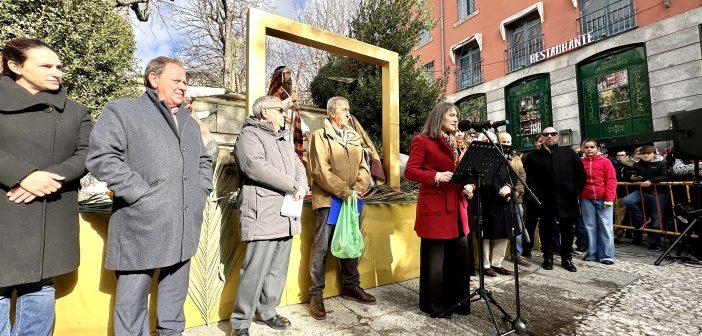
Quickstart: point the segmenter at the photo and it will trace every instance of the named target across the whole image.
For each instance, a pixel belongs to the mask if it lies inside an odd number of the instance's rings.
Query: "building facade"
[[[508,131],[513,134],[515,148],[530,149],[542,128],[552,125],[562,131],[564,144],[577,144],[584,138],[601,139],[609,148],[621,148],[668,140],[669,113],[702,108],[702,0],[546,0],[542,1],[488,0],[432,0],[432,15],[438,20],[435,28],[420,35],[420,43],[413,53],[421,58],[421,66],[436,77],[448,72],[447,96],[460,108],[462,118],[477,120],[510,120]]]

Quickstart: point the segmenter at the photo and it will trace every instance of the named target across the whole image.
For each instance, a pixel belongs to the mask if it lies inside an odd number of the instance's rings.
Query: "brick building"
[[[551,125],[562,131],[562,140],[576,145],[583,137],[602,139],[610,147],[625,147],[665,140],[669,126],[668,113],[702,107],[702,0],[550,0],[538,1],[516,0],[431,0],[432,16],[437,19],[436,28],[423,33],[414,54],[420,57],[422,67],[438,78],[445,68],[449,73],[448,98],[459,106],[462,118],[499,120],[509,119],[515,147],[529,150],[541,128]]]

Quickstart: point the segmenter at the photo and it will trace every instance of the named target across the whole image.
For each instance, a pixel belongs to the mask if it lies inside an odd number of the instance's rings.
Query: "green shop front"
[[[476,94],[461,99],[454,104],[458,107],[459,113],[459,120],[469,120],[474,122],[487,120],[487,103],[485,94]]]
[[[506,106],[506,112],[507,118],[510,122],[508,129],[513,139],[513,147],[518,150],[528,150],[534,148],[534,144],[542,129],[552,125],[553,121],[551,100],[550,83],[549,75],[544,74],[521,79],[507,86],[505,90]]]
[[[643,46],[630,46],[602,53],[582,62],[578,67],[577,73],[581,114],[581,131],[584,139],[588,138],[599,139],[611,147],[628,146],[655,141],[653,134],[649,84],[645,50]]]

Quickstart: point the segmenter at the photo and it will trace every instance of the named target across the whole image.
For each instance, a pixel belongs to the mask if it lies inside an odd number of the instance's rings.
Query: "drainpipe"
[[[445,54],[446,54],[445,50],[444,31],[444,0],[440,0],[440,23],[441,55],[441,67],[442,71],[446,69]]]

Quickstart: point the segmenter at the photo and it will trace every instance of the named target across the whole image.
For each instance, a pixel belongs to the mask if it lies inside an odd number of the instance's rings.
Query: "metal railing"
[[[654,197],[655,201],[655,205],[659,221],[658,223],[652,223],[648,215],[645,202],[641,203],[641,211],[643,215],[644,221],[643,227],[639,228],[635,227],[632,217],[627,215],[627,210],[619,199],[614,210],[614,228],[647,232],[673,236],[679,236],[687,225],[676,216],[674,205],[681,203],[692,203],[692,195],[691,188],[694,182],[690,181],[676,181],[674,182],[662,182],[651,185],[659,187],[653,189],[654,196],[664,191],[667,196],[666,204],[659,204],[659,197]],[[623,192],[619,195],[626,195],[638,189],[643,194],[640,186],[641,182],[618,182],[618,192]]]
[[[529,55],[539,52],[543,49],[543,35],[541,34],[519,43],[511,43],[505,52],[506,56],[507,72],[512,72],[530,65],[531,64]]]
[[[577,19],[579,23],[578,25],[582,34],[591,33],[594,41],[603,39],[629,30],[635,27],[634,18],[635,14],[632,0],[619,0],[608,5],[592,11],[588,13],[580,13],[583,15]]]
[[[482,60],[481,62],[473,63],[466,67],[461,68],[455,71],[456,79],[456,91],[458,91],[483,83],[482,72]]]

